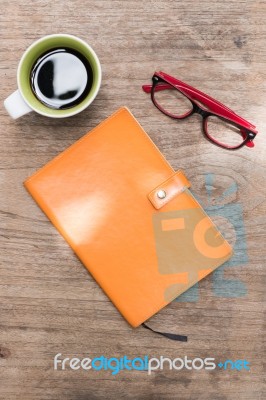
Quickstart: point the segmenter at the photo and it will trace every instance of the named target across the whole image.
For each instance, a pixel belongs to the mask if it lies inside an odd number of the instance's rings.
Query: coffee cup
[[[36,112],[47,117],[58,118],[70,117],[82,111],[90,105],[96,97],[101,85],[101,66],[98,58],[95,52],[86,42],[79,38],[72,35],[64,34],[54,34],[43,37],[36,41],[24,52],[18,66],[17,75],[17,81],[18,89],[7,98],[4,102],[5,107],[12,118],[16,119],[32,111]]]

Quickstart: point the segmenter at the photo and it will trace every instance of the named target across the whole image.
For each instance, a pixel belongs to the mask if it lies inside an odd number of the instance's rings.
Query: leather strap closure
[[[148,195],[149,200],[156,209],[159,209],[169,202],[172,199],[181,193],[187,188],[191,186],[190,182],[188,180],[181,170],[179,170],[173,175],[161,184],[151,191]]]

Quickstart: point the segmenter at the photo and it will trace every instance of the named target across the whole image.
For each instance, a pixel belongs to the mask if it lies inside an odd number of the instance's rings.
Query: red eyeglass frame
[[[213,143],[223,148],[231,150],[235,150],[245,145],[248,147],[254,147],[253,141],[257,133],[256,126],[252,124],[238,115],[233,111],[218,101],[208,95],[189,85],[161,71],[155,72],[152,78],[153,84],[151,85],[143,85],[142,88],[145,93],[151,93],[151,97],[154,104],[160,111],[174,119],[184,119],[196,112],[203,116],[203,131],[207,138]],[[211,137],[208,133],[206,124],[207,122],[207,118],[212,115],[216,116],[233,123],[235,125],[240,129],[242,136],[244,140],[239,146],[231,147],[220,143]],[[178,90],[191,101],[193,108],[182,116],[178,117],[166,112],[156,101],[154,98],[154,91],[166,90],[167,89],[176,89]],[[201,108],[197,101],[206,106],[208,110]]]

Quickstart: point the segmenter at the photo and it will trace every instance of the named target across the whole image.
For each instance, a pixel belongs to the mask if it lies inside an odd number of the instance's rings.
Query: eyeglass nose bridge
[[[202,116],[204,120],[206,118],[210,115],[210,112],[207,111],[198,106],[196,103],[193,103],[193,113],[196,113]]]

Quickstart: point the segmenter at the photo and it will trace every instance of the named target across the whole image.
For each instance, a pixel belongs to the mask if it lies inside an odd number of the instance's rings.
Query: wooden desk
[[[51,120],[33,113],[15,121],[9,119],[2,105],[0,112],[1,131],[0,200],[0,398],[4,400],[56,400],[132,399],[149,400],[183,399],[248,400],[263,399],[263,326],[265,242],[265,70],[266,64],[265,41],[265,2],[253,1],[234,2],[228,1],[113,1],[109,0],[89,1],[1,0],[1,100],[16,89],[16,68],[23,51],[36,39],[46,34],[64,32],[82,37],[95,49],[102,63],[103,79],[101,91],[91,107],[79,115],[65,120]],[[225,270],[222,278],[240,280],[247,294],[234,298],[220,279],[210,276],[200,284],[199,299],[195,302],[174,302],[150,321],[151,327],[188,334],[189,343],[172,342],[142,328],[133,331],[122,318],[22,186],[24,179],[62,151],[122,105],[127,105],[175,169],[183,168],[192,182],[193,191],[204,205],[213,205],[232,184],[236,188],[220,199],[220,204],[239,205],[239,222],[243,218],[245,233],[241,233],[240,242],[246,243],[248,260],[244,257],[238,264]],[[246,118],[256,123],[260,132],[254,149],[244,148],[235,152],[226,151],[212,145],[203,137],[198,116],[179,123],[160,114],[141,90],[141,84],[149,82],[154,70],[160,69],[176,76],[217,98]],[[132,358],[147,355],[151,357],[213,357],[217,360],[246,359],[251,365],[250,372],[233,370],[170,371],[166,368],[148,375],[145,371],[123,371],[116,375],[106,371],[53,371],[53,358],[59,352],[65,357],[127,356]]]

